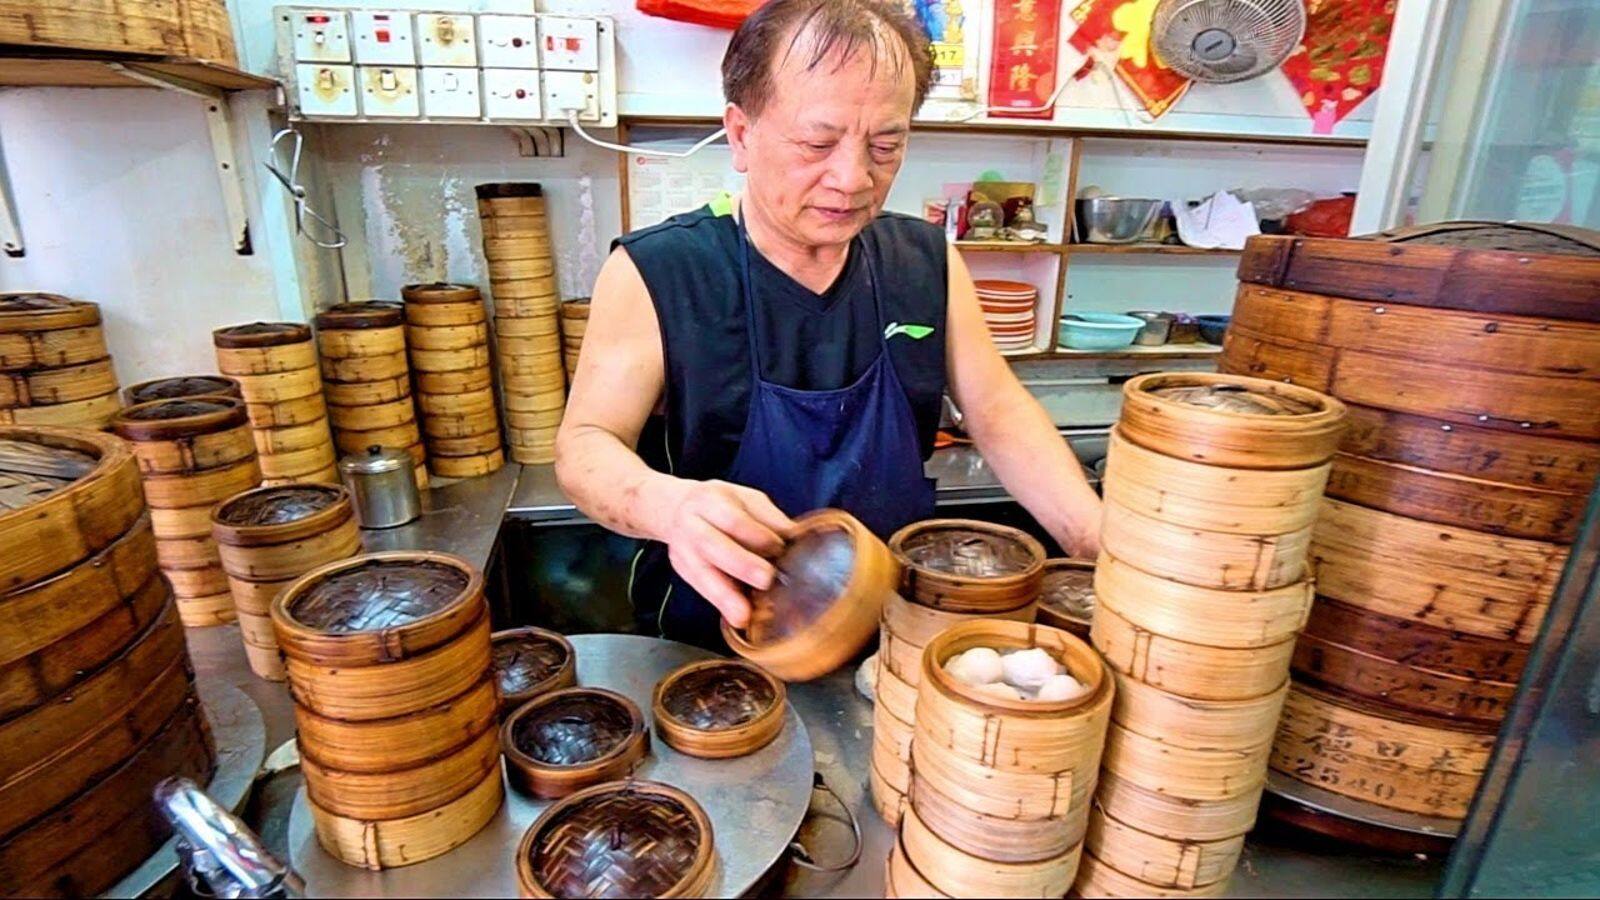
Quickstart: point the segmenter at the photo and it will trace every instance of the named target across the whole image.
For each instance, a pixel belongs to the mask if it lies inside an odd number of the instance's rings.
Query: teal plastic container
[[[1140,319],[1122,314],[1083,312],[1064,315],[1058,325],[1058,343],[1066,348],[1082,350],[1114,350],[1130,346],[1145,323]]]

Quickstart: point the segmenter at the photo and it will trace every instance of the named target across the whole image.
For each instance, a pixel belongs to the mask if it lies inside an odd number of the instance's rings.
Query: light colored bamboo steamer
[[[236,614],[232,604],[231,596],[227,591],[201,596],[186,597],[177,594],[174,587],[175,603],[179,617],[184,627],[196,628],[230,624],[235,620]]]
[[[559,290],[553,274],[513,277],[491,272],[490,293],[498,299],[509,297],[528,299],[548,299],[554,304],[559,304]]]
[[[928,900],[939,900],[947,896],[931,885],[908,859],[904,845],[897,828],[886,866],[885,879],[885,898],[928,898]],[[898,827],[899,821],[898,815],[895,823]]]
[[[1176,841],[1217,841],[1243,835],[1254,827],[1262,791],[1258,789],[1222,801],[1198,801],[1168,795],[1147,789],[1119,776],[1114,771],[1102,769],[1095,795],[1095,803],[1114,818],[1143,832]]]
[[[485,434],[490,432],[499,433],[498,421],[492,409],[466,415],[428,414],[423,416],[421,424],[426,441],[430,447],[434,438],[462,438]],[[439,451],[430,449],[431,454]]]
[[[1227,590],[1266,590],[1287,585],[1304,578],[1313,527],[1278,535],[1239,535],[1199,530],[1162,522],[1142,515],[1108,498],[1103,504],[1101,540],[1103,552],[1122,560],[1137,560],[1145,572],[1189,585]]]
[[[207,535],[189,538],[157,538],[156,543],[157,558],[163,570],[201,568],[220,564],[221,560],[214,543]]]
[[[1098,603],[1111,606],[1117,615],[1143,630],[1167,636],[1179,636],[1186,642],[1209,646],[1241,648],[1275,646],[1296,636],[1305,625],[1314,599],[1313,581],[1305,579],[1271,590],[1224,590],[1196,587],[1151,575],[1103,551],[1095,570],[1094,583]]]
[[[265,455],[274,454],[278,455],[316,448],[329,442],[329,427],[327,419],[323,418],[296,425],[255,429],[254,440],[257,451]]]
[[[281,652],[275,647],[268,647],[256,644],[248,640],[243,640],[242,644],[247,664],[253,673],[264,680],[282,683],[286,678]],[[238,614],[242,619],[243,614]]]
[[[1091,630],[1094,646],[1111,668],[1161,690],[1198,700],[1249,700],[1276,691],[1284,681],[1295,643],[1292,638],[1272,646],[1256,648],[1219,648],[1185,642],[1139,628],[1122,617],[1115,607],[1101,599]]]
[[[1105,474],[1102,482],[1106,497],[1148,518],[1195,529],[1246,535],[1282,534],[1301,530],[1313,524],[1333,463],[1302,469],[1270,470],[1229,468],[1177,459],[1144,449],[1120,437],[1114,427],[1111,434]]]
[[[229,466],[253,457],[256,452],[243,401],[221,396],[170,400],[157,400],[128,407],[117,414],[112,423],[113,432],[131,443],[141,471],[145,475],[181,474]]]
[[[885,598],[881,646],[892,647],[892,652],[879,654],[890,670],[908,684],[914,686],[920,682],[921,651],[932,638],[948,627],[972,619],[974,614],[945,611],[909,601],[896,592]],[[1016,609],[992,614],[992,618],[1029,623],[1034,620],[1037,604],[1033,601]]]
[[[259,462],[263,479],[294,479],[317,480],[314,476],[333,468],[337,459],[331,441],[308,449],[260,455]]]
[[[505,260],[490,262],[492,281],[496,282],[514,280],[546,278],[554,274],[554,261],[548,258]]]
[[[549,233],[547,216],[543,214],[515,215],[484,215],[480,212],[480,221],[485,237],[511,237],[528,236],[547,237]]]
[[[884,707],[875,708],[873,720],[874,734],[874,754],[882,754],[882,759],[874,758],[881,774],[888,776],[890,785],[898,792],[903,794],[909,792],[911,748],[914,738],[914,726],[898,719]]]
[[[543,445],[533,446],[516,446],[509,448],[508,452],[513,461],[527,465],[544,465],[554,463],[556,457],[553,445],[547,446]]]
[[[228,593],[227,575],[218,562],[205,565],[192,568],[171,568],[163,569],[163,574],[171,585],[174,593],[180,599],[197,600],[201,598],[226,596],[228,610],[232,609],[231,597]]]
[[[558,388],[565,386],[564,365],[560,350],[557,346],[544,355],[520,356],[502,356],[499,370],[502,386],[511,390],[536,390]]]
[[[554,409],[532,412],[527,412],[507,408],[504,413],[504,418],[508,428],[523,429],[545,429],[558,427],[564,417],[564,407]]]
[[[584,297],[563,302],[560,308],[560,314],[563,320],[564,331],[568,324],[580,324],[587,321],[591,306],[590,298]]]
[[[207,507],[233,494],[259,484],[262,473],[254,456],[229,465],[187,473],[146,476],[143,481],[146,504],[155,509],[168,509],[198,507]],[[167,534],[158,526],[158,537],[182,537],[191,535]]]
[[[509,183],[505,185],[489,184],[478,186],[478,209],[480,217],[499,221],[507,217],[521,216],[543,218],[545,214],[545,202],[538,184]]]
[[[59,427],[102,429],[108,426],[112,418],[121,407],[119,393],[111,392],[98,397],[66,403],[6,409],[0,406],[0,425]]]
[[[421,432],[415,421],[395,427],[362,431],[339,428],[335,430],[334,441],[336,449],[346,454],[363,452],[373,446],[401,449],[408,449],[419,446],[422,440]]]
[[[340,383],[329,381],[323,385],[330,416],[334,408],[358,408],[365,405],[391,402],[412,396],[409,376],[400,376],[356,383]]]
[[[1086,849],[1080,862],[1078,876],[1073,889],[1074,896],[1085,897],[1139,898],[1162,897],[1218,897],[1224,894],[1228,885],[1228,878],[1203,887],[1186,889],[1164,888],[1141,881],[1113,868],[1097,858],[1094,853]]]
[[[920,721],[912,745],[912,767],[916,774],[966,810],[996,818],[1011,818],[1025,820],[1057,820],[1074,813],[1076,800],[1080,804],[1087,801],[1086,792],[1074,791],[1074,775],[1084,770],[1070,769],[1048,774],[999,770],[981,765],[926,739]]]
[[[1158,741],[1196,750],[1238,749],[1259,746],[1265,736],[1273,734],[1289,687],[1287,678],[1279,690],[1248,700],[1207,701],[1191,699],[1167,692],[1112,670],[1117,688],[1111,720],[1126,729]]]
[[[479,455],[453,458],[429,455],[428,464],[429,470],[434,476],[452,478],[467,478],[489,474],[499,470],[506,463],[503,451],[497,450],[491,453]]]
[[[533,449],[538,448],[553,449],[559,425],[531,429],[515,428],[507,427],[506,432],[507,443],[514,448],[522,448]]]
[[[79,365],[108,357],[108,352],[101,327],[96,324],[81,327],[21,332],[0,332],[0,371],[17,372],[46,368],[56,368]]]
[[[1072,802],[1066,815],[1058,817],[1025,818],[1012,815],[996,816],[973,810],[957,799],[948,797],[933,785],[913,759],[911,789],[907,805],[915,805],[919,815],[928,826],[946,840],[984,858],[1005,862],[1028,862],[1057,856],[1082,840],[1086,832],[1089,804],[1095,783],[1095,772],[1075,783],[1071,789]]]
[[[357,407],[330,407],[330,420],[342,430],[363,431],[397,427],[415,422],[415,406],[409,397],[381,403],[375,403]]]
[[[165,538],[201,537],[210,533],[210,514],[211,508],[209,504],[184,508],[166,509],[149,508],[148,512],[154,532]]]
[[[471,285],[437,282],[405,285],[401,290],[403,303],[423,306],[471,302],[481,300],[481,295],[478,289]]]
[[[460,457],[477,455],[491,452],[502,447],[502,438],[498,429],[483,433],[455,438],[429,437],[428,446],[432,452],[445,457]]]
[[[345,383],[366,382],[405,377],[409,370],[407,351],[402,349],[398,351],[382,354],[341,358],[325,357],[320,360],[320,370],[322,378],[329,382]]]
[[[462,326],[487,322],[488,314],[480,300],[463,302],[408,304],[406,311],[406,332],[408,345],[412,335],[417,329]]]
[[[500,770],[500,749],[497,729],[491,728],[471,738],[462,746],[409,769],[367,773],[341,771],[328,767],[316,758],[308,744],[300,744],[301,765],[308,796],[326,811],[349,818],[376,820],[402,818],[439,808],[467,793],[488,774]]]
[[[425,372],[415,372],[416,394],[455,394],[491,388],[493,381],[492,374],[487,366],[466,370],[433,373]]]
[[[869,790],[874,809],[891,829],[898,827],[907,799],[905,795],[891,787],[874,765],[869,764]]]
[[[229,575],[230,592],[234,595],[236,610],[268,621],[268,632],[257,637],[258,642],[264,642],[270,633],[270,609],[277,596],[295,579],[288,579],[281,581],[251,581]],[[276,637],[272,636],[272,646],[276,647]]]
[[[545,412],[564,409],[566,398],[565,390],[560,387],[539,391],[522,393],[509,391],[504,398],[506,408],[513,411],[524,412]]]
[[[317,335],[319,354],[324,363],[331,359],[346,359],[383,357],[406,353],[406,348],[403,313],[398,305],[394,303],[395,319],[393,326],[357,328],[339,327],[322,324],[323,315],[318,317],[318,331]],[[324,377],[330,377],[324,369]]]
[[[223,565],[231,578],[244,581],[277,582],[293,579],[318,566],[354,555],[360,550],[360,535],[348,491],[344,487],[320,484],[259,488],[236,494],[219,503],[212,512],[213,533]]]
[[[902,570],[901,594],[908,599],[934,608],[967,613],[991,613],[1017,609],[1037,599],[1046,552],[1036,539],[1018,529],[967,519],[931,519],[909,525],[892,535],[888,543]]]
[[[412,327],[407,343],[410,351],[435,351],[468,350],[486,346],[489,340],[489,330],[486,322],[466,325],[431,327]]]
[[[534,236],[486,236],[483,240],[484,254],[491,272],[502,271],[504,263],[526,260],[551,260],[552,252],[548,239]]]
[[[349,722],[325,717],[303,707],[295,707],[295,719],[300,745],[314,758],[322,769],[346,773],[381,775],[411,772],[429,762],[471,750],[488,732],[497,732],[499,724],[497,699],[492,681],[486,679],[460,695],[415,713],[375,721]]]
[[[252,404],[277,404],[287,401],[316,396],[320,398],[322,382],[318,367],[255,375],[229,373],[240,382],[242,392],[246,401]]]
[[[496,294],[496,311],[498,315],[509,318],[540,317],[552,315],[560,301],[558,294],[552,292],[535,296],[521,296],[513,294]]]
[[[1186,372],[1143,375],[1126,382],[1123,389],[1123,409],[1118,425],[1123,438],[1142,447],[1170,457],[1222,466],[1262,469],[1294,469],[1318,466],[1332,458],[1345,425],[1345,405],[1331,396],[1294,385],[1241,376]],[[1207,391],[1212,399],[1220,395],[1253,402],[1253,407],[1276,411],[1243,414],[1200,405],[1187,394]]]
[[[496,316],[494,332],[497,338],[506,339],[532,337],[546,337],[559,334],[559,327],[555,316],[502,316]]]
[[[463,844],[480,830],[498,811],[503,800],[503,782],[498,766],[467,793],[439,808],[401,819],[366,821],[337,816],[312,802],[310,807],[318,842],[329,854],[349,865],[375,870],[417,863],[442,855]]]
[[[1194,750],[1143,736],[1112,722],[1108,729],[1103,764],[1105,769],[1140,786],[1171,796],[1201,801],[1223,801],[1258,790],[1264,783],[1271,746],[1270,738],[1255,747],[1223,750]]]
[[[1035,862],[996,862],[973,855],[943,839],[921,821],[913,804],[906,809],[901,822],[899,841],[908,860],[934,889],[949,897],[1046,898],[1064,896],[1076,876],[1082,844],[1075,845],[1058,856]]]
[[[0,292],[0,333],[11,334],[100,325],[101,317],[98,305],[88,301],[77,300],[56,294],[33,291]]]
[[[567,384],[564,369],[559,366],[542,374],[529,376],[502,376],[501,383],[503,392],[510,396],[528,398],[528,402],[538,405],[540,401],[532,398],[551,397],[561,396],[564,405]]]
[[[27,407],[65,404],[117,393],[118,386],[111,358],[105,358],[78,365],[49,369],[37,369],[19,373],[0,373],[0,407]]]
[[[216,351],[219,369],[234,377],[241,375],[252,376],[301,370],[317,366],[316,346],[308,338],[304,341],[273,346],[232,348],[218,345]]]
[[[329,465],[328,467],[305,474],[299,475],[272,477],[263,477],[262,486],[276,486],[288,484],[305,484],[309,483],[336,484],[340,482],[340,477],[336,465]]]
[[[130,406],[154,400],[213,395],[243,398],[237,380],[226,376],[211,374],[172,376],[148,380],[124,387],[122,392],[125,405]]]
[[[270,647],[275,657],[279,655],[270,617],[238,609],[236,603],[237,620],[244,643]]]
[[[450,372],[487,367],[490,363],[490,352],[486,341],[482,346],[459,349],[432,351],[413,348],[408,351],[412,370],[422,372]],[[420,397],[424,391],[419,384],[418,391]]]
[[[246,396],[246,409],[253,427],[258,429],[302,425],[325,418],[327,413],[323,397],[319,393],[289,400],[269,402],[256,402]]]
[[[277,611],[282,600],[291,593],[293,585],[274,604],[275,629],[285,654],[286,669],[295,701],[325,716],[353,721],[387,718],[441,703],[467,690],[480,678],[490,656],[487,647],[488,624],[486,616],[463,636],[463,640],[392,664],[346,667],[313,664],[296,658],[286,642]]]
[[[492,411],[495,405],[495,396],[492,388],[454,394],[422,393],[417,394],[417,407],[424,417],[437,416],[467,416]]]
[[[1085,848],[1108,865],[1144,883],[1163,888],[1188,889],[1203,887],[1226,880],[1236,867],[1244,844],[1244,834],[1216,841],[1178,841],[1142,832],[1107,815],[1098,806],[1091,810]]]
[[[917,686],[901,678],[893,672],[880,652],[875,697],[878,706],[886,710],[900,722],[909,725],[916,722]]]

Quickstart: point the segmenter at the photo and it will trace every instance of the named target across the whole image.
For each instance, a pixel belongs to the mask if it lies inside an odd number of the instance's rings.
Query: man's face
[[[845,60],[833,52],[810,70],[811,37],[803,35],[785,58],[782,48],[773,76],[772,93],[758,118],[750,121],[738,107],[729,108],[729,121],[735,168],[747,175],[746,195],[757,205],[763,218],[785,241],[809,247],[844,245],[862,230],[881,209],[903,160],[914,99],[913,74],[903,48],[889,35],[882,42],[900,55],[899,66],[881,50],[874,66],[872,47],[859,47]]]

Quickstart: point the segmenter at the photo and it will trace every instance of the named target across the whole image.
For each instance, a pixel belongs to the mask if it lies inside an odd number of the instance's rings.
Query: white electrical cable
[[[984,105],[961,117],[943,120],[944,123],[962,123],[993,112],[1031,113],[1052,111],[1058,99],[1070,82],[1070,79],[1063,79],[1044,104],[1034,107],[996,107]]]
[[[698,152],[725,135],[727,129],[720,129],[701,140],[686,151],[667,151],[642,147],[612,143],[595,137],[586,132],[578,121],[578,114],[577,110],[567,109],[566,113],[568,125],[579,137],[599,147],[621,153],[629,153],[653,157],[672,158],[686,158]]]

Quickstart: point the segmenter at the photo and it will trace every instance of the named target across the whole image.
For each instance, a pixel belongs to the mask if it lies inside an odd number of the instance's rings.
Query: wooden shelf
[[[151,82],[138,76],[145,75],[170,82],[187,83],[224,91],[276,88],[276,81],[215,63],[183,57],[138,57],[103,54],[83,55],[45,55],[0,48],[0,86],[15,87],[46,86],[69,87],[152,87]]]
[[[1211,256],[1239,256],[1243,251],[1223,248],[1215,249],[1192,247],[1184,245],[1145,243],[1115,244],[1089,243],[1067,244],[1064,249],[1067,254],[1157,254]]]
[[[993,241],[981,241],[959,240],[953,243],[959,249],[976,252],[1048,253],[1060,253],[1064,249],[1062,245],[1047,242]]]
[[[1135,345],[1114,350],[1078,350],[1059,346],[1048,356],[1058,359],[1145,359],[1152,358],[1175,359],[1205,358],[1220,354],[1223,348],[1219,345],[1201,342],[1186,344],[1170,344],[1154,346]]]

